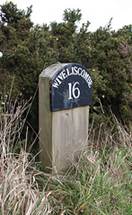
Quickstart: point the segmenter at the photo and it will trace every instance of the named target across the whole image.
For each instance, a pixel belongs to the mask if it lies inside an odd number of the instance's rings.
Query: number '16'
[[[70,83],[68,83],[69,89],[69,95],[68,99],[70,100],[74,98],[76,99],[80,97],[80,89],[78,88],[79,82],[75,82],[74,84]]]

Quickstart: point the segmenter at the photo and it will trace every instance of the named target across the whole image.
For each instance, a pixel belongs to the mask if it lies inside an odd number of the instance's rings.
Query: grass
[[[114,215],[127,215],[132,214],[132,200],[131,196],[132,188],[132,174],[131,176],[132,153],[130,145],[120,145],[110,149],[109,151],[104,148],[99,150],[92,147],[85,152],[83,154],[79,162],[73,169],[70,174],[62,179],[58,180],[53,179],[49,185],[49,186],[52,191],[52,205],[54,202],[54,210],[53,214],[61,214],[61,211],[63,211],[62,215],[63,214],[71,215],[75,214],[92,215],[97,214],[107,215],[105,214]]]
[[[39,190],[37,181],[36,179],[41,172],[36,169],[35,164],[35,158],[29,153],[25,149],[27,145],[27,138],[25,139],[25,143],[21,142],[20,137],[21,132],[24,126],[25,120],[22,120],[22,116],[27,108],[28,104],[25,104],[25,107],[18,109],[15,114],[2,114],[0,122],[0,215],[29,215],[44,214],[48,215],[51,211],[50,206],[48,202],[48,193],[45,192],[45,190]]]
[[[23,108],[18,110],[15,115],[7,116],[1,116],[0,133],[0,203],[0,215],[7,215],[77,215],[131,215],[132,213],[132,152],[131,147],[132,133],[125,130],[116,120],[116,129],[114,130],[106,129],[104,125],[101,125],[97,133],[92,127],[89,131],[89,144],[87,150],[82,153],[79,161],[68,169],[64,176],[59,176],[47,175],[39,170],[40,164],[35,162],[35,158],[30,153],[26,152],[27,138],[25,138],[25,143],[21,144],[20,135],[23,125],[22,115],[26,107]],[[19,150],[14,146],[18,146]]]

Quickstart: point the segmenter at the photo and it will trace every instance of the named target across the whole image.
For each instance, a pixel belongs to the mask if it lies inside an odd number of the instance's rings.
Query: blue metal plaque
[[[75,64],[69,63],[70,64],[65,64],[61,69],[57,71],[51,82],[51,111],[56,111],[60,110],[69,109],[82,106],[90,105],[92,101],[92,82],[91,78],[86,69],[86,68],[79,64]]]

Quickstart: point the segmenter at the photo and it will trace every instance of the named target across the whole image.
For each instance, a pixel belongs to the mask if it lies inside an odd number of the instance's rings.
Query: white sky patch
[[[132,24],[132,0],[64,0],[47,0],[49,1],[41,0],[12,0],[14,3],[18,5],[18,8],[25,9],[31,5],[33,5],[33,12],[31,17],[32,21],[36,24],[40,24],[46,23],[48,24],[54,21],[61,22],[62,20],[64,10],[68,8],[75,9],[79,8],[80,10],[81,8],[82,16],[82,22],[90,21],[91,25],[90,24],[89,30],[96,30],[98,27],[103,26],[103,27],[109,22],[110,18],[113,18],[112,24],[112,28],[115,29],[121,28],[125,25]],[[0,0],[0,4],[2,4],[7,1],[3,0]]]

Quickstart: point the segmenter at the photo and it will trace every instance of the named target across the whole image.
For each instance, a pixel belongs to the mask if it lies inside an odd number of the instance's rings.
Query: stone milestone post
[[[92,86],[92,81],[90,76],[86,70],[83,66],[79,64],[68,63],[64,64],[58,63],[52,65],[47,68],[40,74],[39,81],[39,120],[40,142],[40,158],[45,168],[51,168],[54,173],[60,173],[64,171],[79,155],[83,149],[87,146],[88,127],[89,115],[89,105],[91,104]]]

